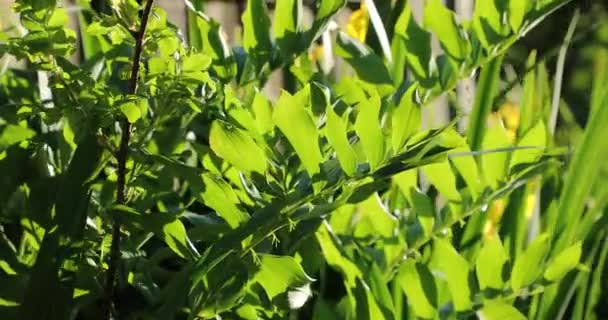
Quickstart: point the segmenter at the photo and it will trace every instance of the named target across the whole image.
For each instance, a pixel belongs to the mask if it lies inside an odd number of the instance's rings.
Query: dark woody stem
[[[112,228],[112,239],[110,253],[110,258],[108,270],[106,275],[105,298],[103,309],[103,319],[112,319],[113,307],[113,300],[117,268],[120,258],[121,227],[119,221],[114,220]],[[126,165],[128,158],[128,152],[131,135],[132,126],[124,116],[121,120],[121,136],[119,148],[116,155],[117,161],[117,184],[116,203],[120,205],[126,204],[127,192],[126,180],[127,172]],[[133,61],[129,83],[128,94],[135,94],[137,90],[140,70],[140,66],[143,49],[144,36],[154,0],[147,0],[142,16],[139,30],[133,33],[135,40],[135,47],[132,61]]]

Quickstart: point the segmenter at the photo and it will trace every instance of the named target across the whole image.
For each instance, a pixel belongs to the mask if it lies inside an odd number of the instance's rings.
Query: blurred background
[[[565,47],[563,70],[560,111],[557,121],[558,129],[555,136],[560,144],[568,145],[587,120],[592,78],[604,68],[608,46],[608,0],[573,0],[534,29],[508,52],[502,78],[503,94],[494,107],[497,111],[505,104],[517,107],[519,91],[517,81],[522,79],[526,73],[526,59],[532,52],[536,52],[536,63],[546,69],[549,82],[553,85],[561,47]],[[235,48],[240,46],[241,17],[246,5],[246,0],[229,1],[207,0],[155,0],[156,4],[166,10],[169,19],[182,33],[186,39],[191,31],[188,24],[193,18],[187,7],[192,6],[219,22],[229,43]],[[451,100],[447,97],[441,97],[425,111],[425,119],[429,127],[444,124],[457,113],[467,115],[474,97],[476,79],[472,78],[461,82],[457,89],[457,97]],[[367,44],[381,55],[381,50],[366,12],[366,7],[357,0],[352,0],[335,18],[336,25]],[[109,0],[64,0],[64,6],[70,9],[71,20],[68,26],[81,35],[84,27],[90,19],[90,10],[109,12]],[[393,8],[401,8],[406,0],[374,0],[381,17],[392,17],[383,21],[389,37],[399,12]],[[0,0],[0,27],[9,34],[20,34],[19,18],[9,10],[16,0]],[[278,96],[280,88],[290,86],[285,83],[293,79],[288,70],[277,70],[271,77],[264,89],[265,94],[272,99]],[[323,54],[323,47],[311,48],[310,56],[312,60],[330,57],[332,61],[323,61],[336,79],[351,70],[337,58]],[[456,11],[463,20],[470,18],[475,4],[475,0],[443,0],[447,5]],[[303,21],[311,21],[317,3],[313,0],[304,0]],[[25,69],[25,65],[21,65],[8,57],[4,57],[0,62],[0,69],[12,68]],[[419,19],[422,15],[425,0],[410,0],[411,5]],[[580,12],[580,16],[574,25],[574,33],[564,46],[568,29],[575,12]],[[70,59],[76,63],[85,59],[82,42]],[[269,0],[268,5],[271,15],[274,8],[274,0]],[[439,52],[441,47],[437,44],[434,49]]]

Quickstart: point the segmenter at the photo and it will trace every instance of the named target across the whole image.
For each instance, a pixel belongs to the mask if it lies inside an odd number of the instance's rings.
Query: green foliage
[[[524,77],[521,124],[511,139],[502,123],[492,126],[505,54],[515,41],[568,1],[477,1],[472,21],[462,21],[438,0],[427,1],[422,21],[416,21],[410,3],[386,4],[396,25],[387,31],[374,22],[378,38],[389,39],[395,61],[389,61],[385,42],[380,57],[378,47],[327,27],[346,1],[319,0],[310,26],[303,24],[302,0],[278,0],[271,20],[265,1],[249,0],[243,14],[242,47],[230,48],[218,23],[204,14],[202,1],[185,1],[189,9],[188,42],[157,6],[148,15],[136,0],[113,0],[108,11],[97,12],[84,0],[80,35],[85,60],[76,65],[67,58],[77,47],[75,31],[67,28],[67,12],[54,1],[20,1],[14,8],[22,17],[23,35],[0,37],[0,55],[11,55],[28,63],[28,71],[8,70],[0,74],[0,246],[0,313],[3,319],[96,319],[105,315],[104,305],[119,319],[283,319],[287,318],[340,319],[451,319],[455,318],[514,319],[554,316],[557,304],[570,299],[564,292],[573,278],[591,277],[599,284],[606,253],[605,223],[605,176],[595,174],[605,169],[608,86],[595,84],[593,114],[571,158],[555,145],[546,128],[543,102],[536,96],[541,67]],[[468,131],[457,133],[453,121],[435,129],[424,125],[423,108],[481,68],[477,91]],[[338,81],[306,56],[324,33],[325,50],[332,50],[354,72]],[[526,201],[534,183],[542,184],[544,201],[537,233],[527,228]],[[279,69],[295,77],[274,102],[261,93],[271,72]],[[579,289],[588,306],[597,304],[602,288]],[[444,53],[435,54],[430,43],[435,35]],[[537,58],[532,53],[526,65],[532,68]],[[579,307],[578,313],[592,314],[594,310]],[[590,197],[597,207],[584,208]]]

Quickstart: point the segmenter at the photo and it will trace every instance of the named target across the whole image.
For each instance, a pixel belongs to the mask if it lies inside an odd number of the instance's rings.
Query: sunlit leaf
[[[318,142],[318,131],[310,115],[306,109],[310,103],[310,89],[308,86],[293,96],[285,91],[281,93],[273,114],[273,118],[274,122],[287,138],[301,160],[308,173],[313,176],[321,171],[319,166],[323,159]]]
[[[297,288],[308,284],[314,280],[307,275],[298,262],[294,258],[287,256],[279,256],[267,254],[259,255],[260,263],[260,268],[255,275],[253,279],[262,285],[270,300],[291,288]]]
[[[211,148],[216,154],[230,163],[240,170],[247,172],[257,172],[263,174],[266,169],[267,163],[265,153],[246,132],[235,127],[224,124],[215,120],[211,126],[209,137],[209,141]]]
[[[514,291],[517,292],[522,288],[531,284],[541,275],[542,271],[541,267],[544,263],[545,257],[549,248],[549,240],[548,235],[544,234],[537,237],[528,247],[523,253],[522,255],[516,258],[511,275],[511,286]]]

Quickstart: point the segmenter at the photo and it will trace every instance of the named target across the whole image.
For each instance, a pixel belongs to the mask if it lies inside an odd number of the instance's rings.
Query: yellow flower
[[[317,45],[311,50],[310,51],[308,56],[310,61],[313,62],[317,61],[322,59],[324,53],[324,49],[322,45]]]
[[[369,17],[366,6],[365,1],[361,1],[361,5],[359,9],[353,12],[349,18],[348,23],[346,27],[347,34],[361,42],[365,41],[367,31],[369,23]]]
[[[496,232],[497,227],[501,219],[505,209],[505,199],[497,199],[491,204],[486,221],[484,225],[483,231],[483,235],[485,239],[492,239]]]
[[[512,102],[508,101],[499,108],[499,112],[504,122],[507,129],[516,131],[519,126],[520,118],[520,112],[519,107]]]

